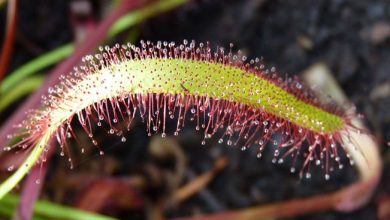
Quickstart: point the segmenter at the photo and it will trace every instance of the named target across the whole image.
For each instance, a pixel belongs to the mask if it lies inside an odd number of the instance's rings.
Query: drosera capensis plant
[[[340,161],[340,154],[346,154],[349,158],[349,152],[344,152],[343,146],[348,139],[350,131],[361,131],[351,123],[348,111],[331,104],[322,103],[296,78],[281,78],[273,68],[267,70],[260,59],[249,60],[239,51],[233,53],[231,44],[230,49],[218,48],[212,49],[209,44],[190,42],[184,40],[182,44],[163,42],[154,43],[141,41],[140,47],[131,44],[100,48],[100,53],[83,57],[83,65],[74,69],[71,74],[61,77],[61,83],[48,89],[48,95],[42,98],[43,106],[27,115],[27,119],[16,126],[23,130],[15,135],[9,135],[9,139],[19,137],[17,144],[4,147],[4,151],[21,150],[29,153],[28,157],[12,175],[0,185],[0,198],[12,189],[34,165],[45,162],[45,153],[50,147],[50,140],[55,139],[59,144],[62,156],[67,155],[72,169],[73,163],[67,139],[77,137],[72,122],[79,123],[90,139],[103,156],[104,152],[94,135],[94,128],[107,129],[108,134],[116,135],[122,141],[126,141],[125,133],[130,129],[133,118],[140,116],[147,126],[148,135],[159,132],[166,137],[166,123],[176,123],[176,129],[173,134],[178,135],[189,119],[194,122],[196,130],[202,130],[204,137],[203,146],[208,138],[218,135],[218,142],[230,145],[240,145],[242,150],[252,147],[258,148],[257,156],[261,157],[268,143],[274,145],[273,162],[283,163],[288,158],[292,161],[291,172],[296,172],[296,168],[300,166],[300,175],[310,179],[312,163],[324,168],[324,176],[327,181],[332,171],[343,167]],[[300,156],[304,158],[303,163],[299,165],[296,159]],[[304,150],[301,146],[306,142],[310,146]],[[274,138],[276,133],[281,134],[281,139]]]

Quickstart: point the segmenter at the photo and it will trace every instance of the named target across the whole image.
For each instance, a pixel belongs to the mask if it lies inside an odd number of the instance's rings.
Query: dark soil
[[[217,1],[200,0],[191,2],[173,12],[165,14],[142,24],[139,30],[141,39],[156,41],[163,40],[180,42],[184,39],[200,41],[208,41],[213,45],[227,46],[232,43],[250,57],[263,57],[268,66],[275,66],[280,73],[299,74],[314,63],[322,61],[326,63],[350,99],[366,117],[365,121],[379,140],[382,147],[384,166],[383,178],[372,200],[362,208],[351,213],[325,212],[291,218],[296,219],[377,219],[377,201],[390,193],[389,151],[386,144],[390,139],[390,91],[385,89],[390,86],[390,33],[384,34],[380,31],[390,26],[390,2],[385,0],[380,1],[366,0],[305,0],[277,1],[273,0]],[[226,156],[229,161],[227,168],[217,175],[205,190],[176,207],[167,209],[165,217],[174,217],[190,215],[195,212],[208,213],[218,212],[329,192],[336,190],[356,180],[357,174],[353,167],[349,167],[333,174],[330,181],[325,181],[320,170],[316,170],[311,180],[300,180],[297,174],[290,174],[290,165],[286,163],[281,165],[273,164],[271,155],[266,155],[261,159],[256,159],[256,149],[244,150],[219,145],[216,140],[208,142],[206,147],[201,147],[201,133],[195,131],[194,126],[189,126],[176,138],[188,161],[184,178],[187,182],[195,176],[210,170],[216,158]],[[68,171],[66,160],[56,157],[49,174],[47,190],[42,194],[55,201],[74,205],[86,189],[81,187],[73,189],[74,194],[57,195],[65,189],[58,186],[59,177],[65,178],[69,175],[91,173],[95,174],[123,176],[136,174],[150,177],[149,167],[153,167],[163,173],[168,173],[176,166],[174,162],[160,161],[150,155],[147,147],[151,139],[146,135],[144,124],[137,122],[126,137],[128,141],[124,145],[117,140],[105,140],[108,146],[114,143],[115,147],[108,147],[104,161],[98,156],[81,157],[74,170]],[[38,55],[71,40],[73,35],[68,9],[68,1],[21,1],[20,16],[17,45],[13,61],[13,68]],[[162,199],[168,192],[166,185],[157,185],[146,190],[144,200],[156,202]],[[144,219],[143,211],[129,210],[103,211],[107,213],[113,213],[123,218]],[[101,171],[103,166],[114,167],[108,171]],[[5,15],[3,8],[0,15]],[[4,24],[4,20],[0,20],[0,24]]]

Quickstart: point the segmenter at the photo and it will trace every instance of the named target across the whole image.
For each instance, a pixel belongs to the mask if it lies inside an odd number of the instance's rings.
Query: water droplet
[[[99,152],[100,155],[104,155],[104,152],[102,151]]]
[[[259,152],[257,155],[257,158],[261,158],[262,156],[261,152],[260,154]]]
[[[283,158],[281,158],[278,160],[278,164],[282,164],[284,162]]]
[[[232,141],[230,140],[228,140],[227,143],[228,146],[231,146],[232,145]]]
[[[223,143],[223,139],[222,138],[218,140],[218,143],[221,144]]]
[[[166,136],[166,133],[162,133],[161,136],[163,138],[167,137]]]
[[[291,173],[295,173],[296,169],[293,167],[291,167],[290,170]]]
[[[178,134],[178,131],[175,131],[174,134],[174,136],[178,136],[179,132]]]
[[[191,111],[192,114],[195,114],[196,113],[196,109],[194,108],[192,108]]]
[[[153,131],[157,131],[158,129],[158,127],[157,126],[153,126]]]
[[[110,129],[109,132],[110,134],[114,134],[114,129]]]
[[[126,142],[126,138],[124,137],[122,137],[121,140],[122,142]]]
[[[308,171],[305,176],[308,180],[309,179],[311,178],[311,175]]]
[[[321,164],[321,162],[318,158],[316,161],[316,164],[317,166]]]
[[[13,166],[10,166],[6,169],[10,172],[14,170],[14,166],[12,165]]]
[[[36,184],[40,184],[41,183],[40,179],[36,179],[35,182]]]
[[[330,175],[329,174],[325,174],[325,180],[329,180],[330,179]]]
[[[245,151],[247,149],[244,145],[241,149],[243,151]]]
[[[207,143],[203,140],[201,143],[201,145],[205,145]]]

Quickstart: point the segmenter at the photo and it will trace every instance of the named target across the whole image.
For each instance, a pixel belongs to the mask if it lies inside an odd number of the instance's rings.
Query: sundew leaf
[[[118,136],[122,141],[126,141],[125,135],[135,117],[141,117],[146,124],[148,134],[160,132],[162,136],[166,137],[166,124],[172,122],[177,125],[173,135],[178,135],[185,125],[186,117],[195,122],[195,129],[201,131],[204,135],[203,145],[218,132],[222,133],[217,142],[225,142],[229,145],[239,145],[244,150],[250,147],[257,147],[260,158],[269,141],[274,147],[273,161],[283,163],[287,157],[292,158],[291,172],[295,172],[297,166],[301,166],[300,175],[310,179],[310,164],[312,163],[325,169],[325,179],[329,179],[331,171],[343,168],[339,154],[343,152],[344,136],[356,128],[351,123],[345,110],[336,106],[322,103],[312,95],[311,91],[296,79],[279,77],[274,69],[267,70],[259,59],[247,61],[246,56],[221,48],[214,50],[208,44],[185,41],[178,46],[172,42],[142,42],[140,47],[131,44],[100,48],[100,53],[84,57],[82,66],[75,68],[73,73],[61,78],[61,83],[48,89],[48,96],[42,98],[43,106],[30,114],[24,122],[18,126],[26,130],[23,134],[15,134],[23,139],[19,142],[3,149],[7,151],[13,149],[26,150],[31,153],[26,160],[12,176],[0,185],[0,198],[17,184],[34,164],[45,162],[44,152],[50,147],[48,143],[54,137],[61,148],[61,155],[68,155],[71,169],[74,165],[67,144],[69,138],[77,138],[71,123],[78,122],[102,156],[105,153],[95,137],[93,127],[105,127],[111,135]],[[303,153],[301,147],[304,142],[309,144],[308,149]],[[299,156],[304,158],[302,165],[295,164]],[[277,132],[282,137],[278,140],[272,139]]]

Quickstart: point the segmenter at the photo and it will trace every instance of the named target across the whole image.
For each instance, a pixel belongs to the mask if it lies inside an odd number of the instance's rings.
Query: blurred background
[[[263,57],[268,68],[275,66],[280,74],[299,75],[320,64],[333,75],[350,100],[364,116],[364,121],[378,140],[383,161],[384,169],[381,181],[369,203],[361,208],[350,213],[323,211],[297,216],[291,216],[286,219],[390,219],[390,179],[389,170],[390,154],[387,144],[390,138],[390,2],[386,0],[223,0],[165,0],[133,1],[55,0],[18,0],[15,11],[9,8],[10,1],[0,0],[0,41],[2,45],[2,53],[0,103],[0,123],[4,124],[36,90],[42,88],[44,80],[53,75],[67,74],[73,68],[63,68],[64,72],[60,73],[58,68],[65,59],[75,59],[71,66],[77,66],[81,59],[77,54],[91,54],[101,45],[130,42],[137,45],[140,40],[181,42],[185,39],[201,42],[209,41],[212,47],[221,46],[227,47],[232,43],[250,58]],[[92,147],[84,155],[75,155],[76,167],[70,171],[68,161],[55,153],[50,163],[39,199],[65,207],[71,207],[121,219],[158,219],[214,213],[218,213],[331,192],[355,181],[358,175],[353,167],[349,166],[333,175],[330,181],[325,181],[321,173],[308,180],[300,180],[297,174],[290,174],[290,164],[273,164],[269,155],[257,160],[255,148],[245,151],[220,145],[214,140],[201,147],[202,134],[189,125],[178,137],[172,135],[162,140],[159,136],[147,137],[145,126],[140,120],[134,123],[132,132],[127,134],[125,143],[115,139],[104,138],[105,157],[101,157]],[[15,218],[14,209],[17,203],[7,203],[6,212],[0,208],[0,219]],[[38,212],[33,215],[38,219],[60,219],[65,218]],[[7,165],[0,165],[2,177],[8,176]],[[104,23],[109,34],[99,35]],[[86,138],[84,144],[91,147]],[[8,23],[16,18],[14,25]]]

